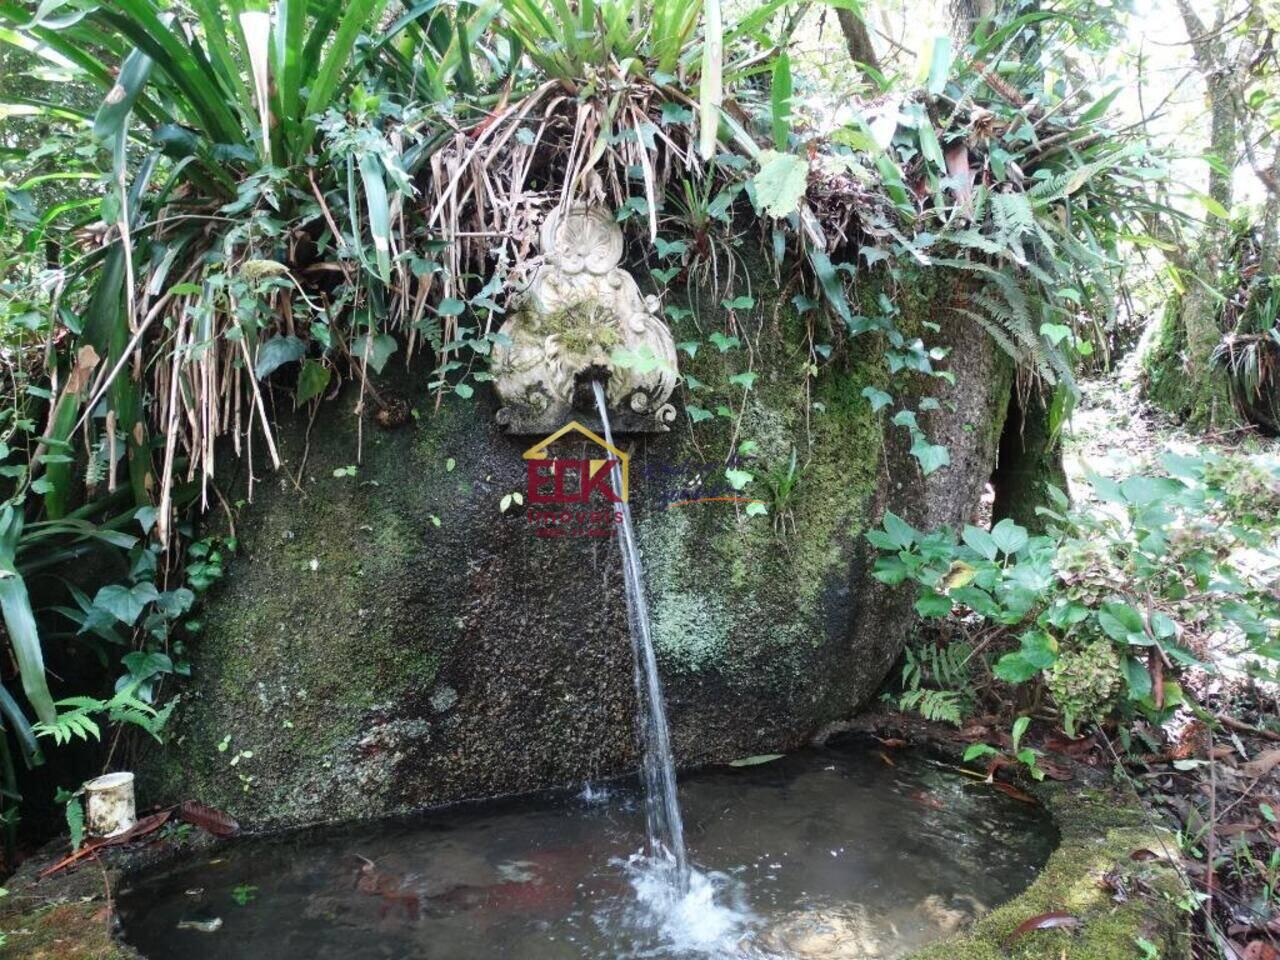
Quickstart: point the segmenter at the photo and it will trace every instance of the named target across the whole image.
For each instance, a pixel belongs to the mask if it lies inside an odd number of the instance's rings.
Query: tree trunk
[[[1175,259],[1175,264],[1187,275],[1178,310],[1161,319],[1166,328],[1156,339],[1157,348],[1144,362],[1148,370],[1151,399],[1199,429],[1239,423],[1232,401],[1225,371],[1214,364],[1214,354],[1222,339],[1220,286],[1224,254],[1230,246],[1229,222],[1211,214],[1194,255]],[[1204,24],[1188,0],[1176,0],[1198,69],[1205,80],[1211,126],[1209,150],[1219,162],[1209,166],[1207,196],[1228,211],[1234,199],[1232,174],[1239,159],[1238,85],[1243,73],[1226,55],[1223,25],[1226,11],[1220,6],[1212,26]]]
[[[850,9],[837,8],[836,12],[838,21],[845,40],[850,58],[868,81],[878,87],[880,83],[879,75],[881,68],[868,29],[864,20]]]

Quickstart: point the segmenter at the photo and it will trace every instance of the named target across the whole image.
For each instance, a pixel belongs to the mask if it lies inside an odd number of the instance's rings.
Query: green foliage
[[[1049,23],[988,36],[993,52],[932,44],[919,95],[886,85],[892,129],[863,116],[835,138],[793,153],[795,100],[807,81],[788,51],[795,22],[783,4],[768,1],[722,23],[720,1],[389,3],[385,0],[243,3],[125,0],[36,10],[0,3],[0,42],[13,49],[28,96],[12,123],[30,122],[47,144],[14,161],[6,153],[0,216],[0,314],[15,361],[0,425],[0,598],[16,670],[0,675],[0,718],[29,765],[40,761],[37,733],[54,743],[97,736],[103,716],[157,733],[168,681],[189,671],[185,646],[199,631],[195,600],[223,576],[233,540],[191,540],[189,513],[215,500],[219,458],[250,446],[278,466],[273,411],[315,403],[347,380],[359,384],[361,409],[383,403],[367,377],[426,353],[431,391],[470,399],[493,376],[487,366],[537,228],[527,211],[603,190],[620,201],[619,220],[649,232],[657,287],[710,282],[728,321],[679,345],[692,358],[700,348],[725,359],[722,382],[685,381],[689,422],[738,424],[770,372],[756,368],[749,313],[759,310],[753,283],[789,283],[811,347],[795,374],[805,382],[874,341],[893,377],[951,380],[945,351],[927,342],[937,325],[905,333],[890,297],[859,303],[858,274],[879,269],[906,287],[929,271],[960,272],[977,286],[965,309],[1021,360],[1049,380],[1069,381],[1073,352],[1088,346],[1077,321],[1081,299],[1104,302],[1116,225],[1156,165],[1107,129],[1105,109],[1083,118],[1038,87],[1045,125],[1026,138],[1015,121],[1028,115],[974,73],[974,61],[1035,36],[1051,43]],[[785,531],[805,470],[800,445],[774,462],[725,460],[730,487],[760,496],[745,510]],[[47,619],[66,625],[103,665],[104,689],[59,702],[46,677]],[[32,609],[27,580],[101,552],[115,559],[109,579],[59,589],[48,611]],[[926,434],[931,399],[890,413],[924,474],[946,469],[951,454]],[[658,360],[599,342],[598,326],[574,323],[563,340],[608,348],[615,364],[645,369]],[[742,244],[763,226],[776,275],[747,269]],[[932,715],[957,715],[944,688],[919,685]],[[827,208],[815,201],[815,183],[852,185]],[[668,318],[698,324],[699,303],[665,305]],[[865,395],[876,410],[892,407],[896,385]],[[148,710],[102,698],[112,683]],[[1042,147],[1065,132],[1064,150]]]
[[[974,703],[970,690],[971,668],[974,652],[971,646],[961,641],[945,645],[925,644],[915,649],[908,648],[904,653],[905,660],[901,678],[903,690],[896,701],[900,710],[919,712],[926,720],[944,722],[959,726],[972,711]]]
[[[968,525],[957,539],[951,531],[923,534],[890,513],[867,537],[881,552],[873,575],[890,585],[912,580],[919,584],[918,611],[925,617],[950,617],[953,609],[1003,630],[1010,648],[993,663],[994,676],[1005,683],[1042,686],[1056,704],[1064,729],[1116,715],[1162,723],[1187,698],[1178,676],[1190,667],[1213,669],[1201,659],[1211,637],[1229,637],[1235,654],[1255,660],[1258,673],[1274,678],[1280,671],[1280,601],[1269,588],[1267,569],[1277,561],[1276,535],[1280,504],[1280,473],[1237,457],[1167,453],[1163,459],[1165,474],[1131,476],[1120,482],[1094,475],[1091,486],[1101,505],[1069,510],[1065,496],[1051,489],[1057,510],[1040,509],[1049,522],[1047,534],[1035,537],[1007,519],[988,531]],[[948,663],[943,659],[931,675],[946,679]],[[916,689],[919,657],[912,657],[909,668]]]

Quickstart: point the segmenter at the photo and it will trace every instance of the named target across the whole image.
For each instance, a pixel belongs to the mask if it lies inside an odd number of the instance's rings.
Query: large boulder
[[[225,582],[210,592],[173,743],[143,760],[143,801],[191,796],[225,807],[254,825],[373,815],[461,799],[512,793],[625,773],[635,767],[633,666],[617,547],[612,538],[536,536],[528,502],[499,509],[505,495],[526,492],[525,450],[535,438],[507,436],[495,422],[496,400],[482,388],[469,401],[451,395],[437,408],[424,371],[401,372],[376,381],[380,396],[408,399],[413,415],[396,430],[356,421],[357,386],[322,406],[313,425],[301,413],[281,424],[279,441],[286,468],[273,475],[259,462],[253,501],[235,521],[240,548]],[[799,317],[789,299],[760,296],[754,308],[727,313],[703,305],[673,325],[676,341],[705,341],[681,368],[707,386],[685,401],[732,411],[692,425],[682,411],[670,433],[628,436],[631,494],[678,762],[687,765],[794,747],[822,723],[849,715],[875,691],[901,650],[912,619],[910,596],[875,582],[862,532],[889,507],[922,526],[964,521],[989,477],[1009,391],[1009,367],[986,335],[948,316],[949,287],[898,293],[899,328],[950,346],[955,385],[919,374],[890,384],[882,345],[869,333],[848,343],[813,377],[810,342],[827,340],[814,312]],[[872,412],[862,389],[892,389],[912,409],[925,394],[940,400],[919,419],[930,439],[949,448],[951,465],[924,479],[913,457],[907,430]],[[757,478],[740,494],[765,500],[768,516],[749,516],[742,502],[678,502],[722,492],[726,456],[745,442],[748,456],[739,466]],[[734,328],[743,345],[722,352],[706,337]],[[749,391],[727,379],[749,368],[757,377]]]

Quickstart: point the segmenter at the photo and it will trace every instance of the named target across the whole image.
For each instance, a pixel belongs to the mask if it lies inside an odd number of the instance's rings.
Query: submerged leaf
[[[745,767],[759,765],[771,762],[782,758],[785,754],[761,754],[738,759],[729,762],[728,766],[735,767]]]

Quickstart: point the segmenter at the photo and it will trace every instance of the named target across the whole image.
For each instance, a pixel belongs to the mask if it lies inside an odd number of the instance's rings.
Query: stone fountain
[[[678,377],[674,339],[659,315],[658,297],[642,295],[633,276],[620,265],[624,248],[623,234],[609,209],[599,206],[579,205],[549,213],[540,230],[542,258],[516,309],[499,331],[505,335],[492,351],[495,386],[502,404],[496,419],[512,434],[548,434],[572,420],[601,429],[591,383],[603,382],[614,429],[621,433],[666,432],[677,413],[669,401]]]

